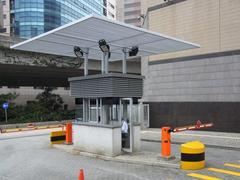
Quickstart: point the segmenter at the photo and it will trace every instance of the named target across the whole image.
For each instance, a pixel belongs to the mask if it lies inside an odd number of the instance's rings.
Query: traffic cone
[[[83,169],[80,169],[79,177],[78,180],[84,180],[84,173]]]

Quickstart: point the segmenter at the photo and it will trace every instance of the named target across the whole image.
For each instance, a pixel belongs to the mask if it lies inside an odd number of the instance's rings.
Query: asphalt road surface
[[[25,132],[4,134],[0,134],[0,180],[70,180],[74,180],[78,178],[79,171],[80,167],[84,169],[85,176],[85,180],[159,180],[176,180],[181,180],[195,179],[186,174],[193,172],[192,171],[183,171],[179,169],[174,169],[130,164],[107,161],[76,155],[69,154],[60,150],[49,147],[49,132],[53,130],[40,130],[42,131]],[[222,168],[238,172],[240,171],[240,169],[229,167],[222,166],[225,162],[238,164],[237,163],[240,158],[239,151],[215,149],[208,149],[206,158],[209,158],[209,167]],[[208,175],[224,179],[239,179],[239,176],[220,173],[212,172],[205,169],[200,171],[193,171],[196,173]],[[142,142],[142,149],[146,151],[159,152],[161,147],[158,143],[146,142]],[[179,154],[179,146],[175,145],[173,148],[173,153],[177,155]]]

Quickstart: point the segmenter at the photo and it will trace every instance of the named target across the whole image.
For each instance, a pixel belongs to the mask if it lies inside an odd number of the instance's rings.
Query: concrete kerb
[[[179,159],[176,159],[171,161],[167,161],[161,160],[160,155],[160,154],[149,152],[144,152],[144,151],[136,153],[130,154],[124,154],[117,156],[114,157],[96,154],[85,152],[75,149],[74,148],[72,145],[68,145],[60,144],[62,145],[55,144],[53,145],[51,145],[51,147],[70,153],[74,155],[78,155],[93,158],[95,158],[107,161],[112,161],[122,163],[132,164],[143,165],[151,166],[160,167],[170,168],[179,169]]]

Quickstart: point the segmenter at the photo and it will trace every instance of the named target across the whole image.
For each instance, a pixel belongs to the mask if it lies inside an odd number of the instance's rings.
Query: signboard
[[[9,105],[9,104],[10,103],[6,102],[2,104],[2,108],[6,110],[7,108],[8,110]]]

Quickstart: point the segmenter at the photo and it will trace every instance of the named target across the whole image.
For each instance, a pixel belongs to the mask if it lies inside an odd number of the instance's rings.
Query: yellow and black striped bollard
[[[188,170],[194,170],[201,169],[205,167],[205,145],[198,141],[192,141],[194,142],[189,142],[181,145],[181,160],[180,165],[181,169]]]
[[[66,138],[66,131],[53,131],[55,132],[51,132],[50,135],[50,140],[51,144],[61,144],[65,142]]]

